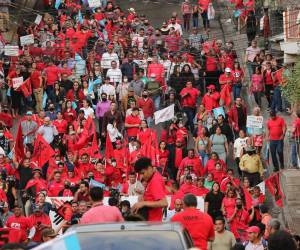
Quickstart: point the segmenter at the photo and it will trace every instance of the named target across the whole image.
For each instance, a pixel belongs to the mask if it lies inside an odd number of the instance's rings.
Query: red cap
[[[116,142],[116,145],[121,145],[121,143],[122,145],[121,140],[116,140],[115,144]]]
[[[109,49],[113,49],[115,47],[111,44],[110,44],[106,47]]]
[[[258,233],[259,235],[260,231],[260,228],[256,226],[252,226],[250,227],[246,230],[248,234],[249,233]]]
[[[207,89],[211,89],[215,90],[215,86],[211,84],[212,85],[207,86]]]

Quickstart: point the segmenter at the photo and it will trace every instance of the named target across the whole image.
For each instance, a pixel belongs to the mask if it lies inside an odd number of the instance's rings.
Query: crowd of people
[[[0,61],[0,96],[1,100],[0,127],[0,173],[1,229],[8,233],[3,243],[11,242],[27,244],[33,246],[57,237],[58,232],[65,232],[71,225],[110,222],[135,221],[168,221],[181,223],[189,232],[197,248],[204,250],[227,250],[234,249],[259,250],[268,249],[299,249],[299,237],[292,238],[288,232],[283,231],[279,221],[271,216],[260,183],[267,177],[266,172],[277,172],[284,169],[284,141],[287,131],[287,123],[277,112],[283,112],[281,86],[286,84],[285,75],[288,68],[283,66],[269,53],[259,47],[254,35],[243,59],[239,58],[232,41],[217,40],[211,37],[208,10],[211,6],[211,0],[200,0],[195,5],[186,0],[181,5],[183,19],[175,12],[159,27],[153,27],[146,16],[132,8],[123,11],[113,0],[101,0],[99,7],[91,8],[88,1],[44,1],[46,11],[41,21],[19,25],[18,38],[33,34],[34,40],[31,44],[19,44],[19,56],[6,56],[3,51]],[[294,118],[291,130],[291,152],[292,166],[296,168],[299,164],[300,112]],[[260,127],[247,127],[247,116],[262,117],[262,95],[267,99],[270,116]],[[167,109],[174,105],[174,118],[159,124],[154,119],[155,112]],[[255,97],[256,107],[250,112],[242,93],[246,90]],[[52,210],[62,219],[58,229],[54,230],[49,216]],[[267,144],[270,149],[273,168],[262,157],[263,149]],[[204,200],[204,208],[200,212],[197,197]],[[126,197],[138,196],[137,201],[132,205]],[[203,20],[204,31],[200,33],[199,14]],[[108,197],[108,206],[102,202]],[[252,11],[246,11],[246,15],[252,15]]]

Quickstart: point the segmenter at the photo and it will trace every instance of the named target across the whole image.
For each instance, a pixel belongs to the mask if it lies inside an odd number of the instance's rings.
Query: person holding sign
[[[21,100],[23,96],[20,87],[23,82],[23,81],[20,68],[17,67],[16,69],[11,71],[8,75],[7,78],[9,87],[10,87],[11,92],[12,110],[12,115],[14,119],[18,114],[21,106]]]

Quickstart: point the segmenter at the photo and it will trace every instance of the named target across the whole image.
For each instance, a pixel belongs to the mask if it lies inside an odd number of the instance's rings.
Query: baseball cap
[[[250,227],[246,230],[248,234],[249,233],[258,233],[259,235],[260,231],[260,228],[256,226],[252,226]]]
[[[115,47],[111,44],[110,44],[106,47],[109,49],[113,49]]]
[[[231,69],[229,68],[225,68],[225,72],[230,73],[231,71]]]
[[[211,89],[215,90],[215,86],[211,84],[212,85],[207,86],[207,89]]]
[[[26,115],[33,115],[32,111],[28,111],[27,110]]]

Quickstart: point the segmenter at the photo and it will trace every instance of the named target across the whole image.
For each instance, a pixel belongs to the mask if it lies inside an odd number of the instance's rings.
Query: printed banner
[[[90,8],[94,8],[101,7],[101,3],[100,0],[88,0],[88,3]]]
[[[42,20],[42,16],[41,15],[37,15],[35,20],[34,23],[38,25],[40,24]]]
[[[251,116],[247,116],[247,120],[246,127],[249,128],[262,128],[263,124],[263,116],[257,116],[249,115]]]
[[[15,89],[19,88],[23,83],[24,81],[23,77],[16,77],[18,78],[13,78],[12,81],[14,90]]]
[[[20,40],[21,46],[33,44],[34,42],[34,36],[35,35],[31,34],[29,35],[28,35],[20,37]]]
[[[4,54],[7,56],[19,56],[19,47],[17,46],[6,45],[4,48]]]

